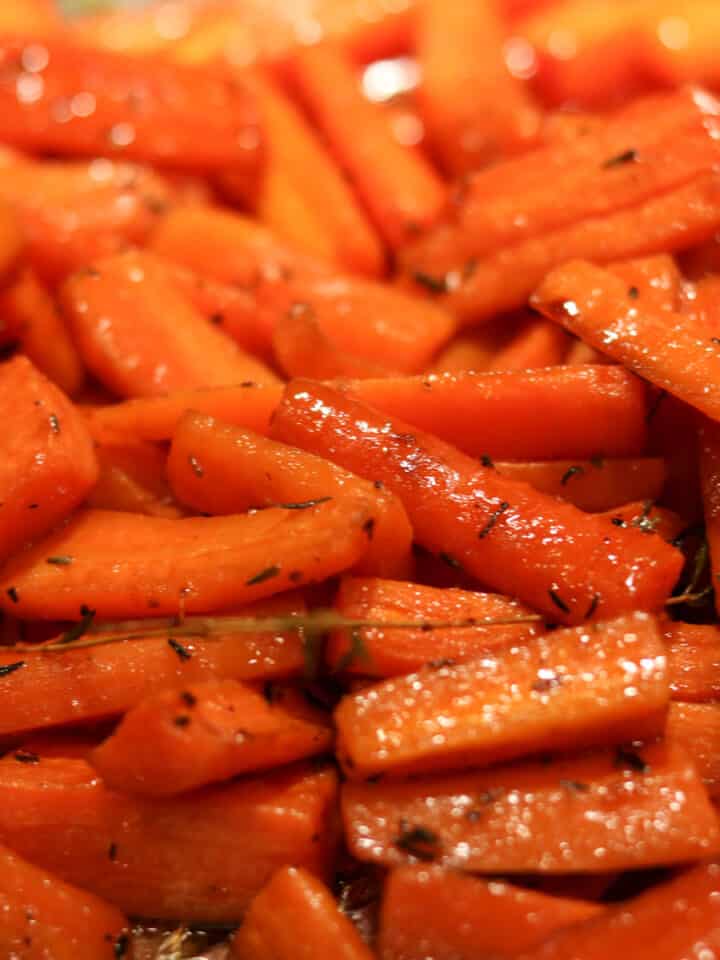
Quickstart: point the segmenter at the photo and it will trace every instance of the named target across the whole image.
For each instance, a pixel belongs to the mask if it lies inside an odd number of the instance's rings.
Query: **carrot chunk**
[[[668,714],[666,736],[680,744],[692,759],[710,795],[714,798],[720,797],[720,705],[713,703],[692,703],[672,702]]]
[[[699,702],[720,699],[720,629],[714,625],[700,625],[677,622],[668,622],[664,629],[664,636],[668,649],[672,695],[675,700]]]

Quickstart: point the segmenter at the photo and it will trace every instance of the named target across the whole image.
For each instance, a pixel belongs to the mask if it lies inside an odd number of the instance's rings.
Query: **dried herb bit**
[[[618,747],[615,759],[616,765],[622,768],[626,768],[639,773],[647,773],[650,768],[641,755],[631,748],[625,747]]]
[[[273,565],[261,571],[246,581],[246,586],[250,586],[260,584],[279,575],[281,569],[278,565]]]
[[[494,468],[494,462],[490,456],[483,454],[480,458],[481,465],[487,468]]]
[[[591,601],[587,611],[586,612],[584,618],[585,620],[589,620],[595,613],[597,609],[599,604],[600,598],[599,594],[595,594]]]
[[[202,466],[196,457],[192,455],[188,455],[188,461],[190,466],[193,472],[198,478],[202,478],[204,475],[204,470]]]
[[[19,599],[19,594],[17,588],[12,586],[5,591],[13,603],[19,603],[20,597]]]
[[[304,577],[303,571],[291,571],[287,578],[294,583],[298,583],[302,581]]]
[[[362,528],[368,539],[371,540],[373,539],[376,522],[375,518],[370,518],[364,523]]]
[[[13,755],[15,760],[21,763],[28,764],[36,764],[40,762],[40,758],[39,755],[33,752],[22,750],[18,750]]]
[[[720,345],[720,338],[716,337],[711,337],[709,342],[716,344],[716,345]]]
[[[661,518],[651,519],[650,514],[654,506],[654,502],[650,500],[644,502],[641,514],[632,521],[632,525],[638,528],[644,533],[650,534],[655,532]]]
[[[303,510],[312,508],[325,503],[329,502],[334,498],[328,496],[301,502],[278,504],[278,507],[289,510]]]
[[[618,527],[626,527],[627,525],[626,521],[621,517],[617,516],[610,519],[612,524]]]
[[[222,325],[225,320],[223,313],[212,313],[209,318],[211,323],[215,325]]]
[[[429,829],[420,825],[411,827],[405,821],[401,821],[399,834],[395,841],[395,846],[419,860],[428,862],[432,861],[438,856],[440,843],[439,836]]]
[[[26,661],[21,660],[5,665],[0,666],[0,677],[4,677],[12,674],[26,666]]]
[[[502,515],[509,509],[510,505],[507,501],[502,501],[498,508],[493,512],[484,528],[483,528],[478,535],[478,539],[483,539],[488,536]]]
[[[271,681],[267,681],[263,684],[262,691],[262,695],[268,704],[272,704],[281,699],[281,693],[276,684]]]
[[[108,848],[108,858],[111,862],[115,862],[117,859],[118,850],[118,846],[116,842],[111,842]]]
[[[128,934],[122,933],[116,940],[114,944],[114,955],[116,960],[120,960],[128,955],[130,943]]]
[[[422,271],[415,271],[412,276],[415,282],[433,294],[442,294],[448,292],[448,284],[446,275],[438,276],[432,275]]]
[[[639,291],[638,287],[633,285],[629,287],[627,292],[629,298],[634,299],[638,299],[640,291]]]
[[[173,720],[173,724],[178,727],[183,728],[188,726],[191,722],[191,718],[186,714],[182,714],[174,717]]]
[[[629,149],[606,160],[602,165],[603,169],[608,169],[639,161],[639,157],[638,152],[634,149]]]
[[[561,479],[561,485],[565,486],[569,481],[572,477],[582,475],[585,473],[585,469],[581,466],[577,465],[573,465],[566,470]]]
[[[189,691],[182,691],[180,694],[180,698],[189,708],[193,708],[197,703],[197,698]]]
[[[47,558],[46,562],[51,565],[63,566],[72,564],[74,557],[67,555],[60,555],[58,556],[53,556]]]
[[[174,638],[168,638],[167,643],[178,656],[180,660],[185,661],[192,659],[192,653],[183,645]]]
[[[81,620],[68,629],[57,641],[60,644],[68,644],[82,637],[89,629],[92,624],[96,614],[95,610],[83,604],[80,609],[81,616]]]
[[[358,627],[351,630],[350,639],[350,649],[344,653],[336,665],[335,672],[342,672],[355,662],[358,661],[365,663],[369,663],[371,659],[369,652],[365,644],[362,632]]]
[[[646,424],[650,424],[656,415],[661,404],[667,395],[667,390],[661,389],[658,393],[647,413],[645,418]]]
[[[605,464],[605,460],[603,456],[599,455],[595,455],[590,458],[590,462],[594,469],[600,469],[604,468]]]
[[[463,569],[462,564],[455,557],[448,553],[444,552],[440,552],[438,555],[439,559],[450,567],[454,569],[461,570]]]
[[[562,599],[559,595],[556,590],[551,588],[548,592],[551,600],[559,609],[565,613],[570,613],[570,609],[567,605]]]
[[[386,487],[385,486],[383,482],[379,480],[374,480],[373,483],[374,488],[378,490],[382,490]]]
[[[585,793],[589,792],[590,788],[589,784],[574,780],[562,779],[559,781],[561,787],[573,793]]]

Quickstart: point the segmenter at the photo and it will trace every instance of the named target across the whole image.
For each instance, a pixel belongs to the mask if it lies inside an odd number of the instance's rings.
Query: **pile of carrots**
[[[318,0],[302,5],[264,0],[158,0],[141,9],[64,20],[51,0],[4,0],[0,10],[0,796],[0,956],[33,960],[232,960],[709,960],[720,955],[720,627],[720,219],[720,7],[715,0]]]

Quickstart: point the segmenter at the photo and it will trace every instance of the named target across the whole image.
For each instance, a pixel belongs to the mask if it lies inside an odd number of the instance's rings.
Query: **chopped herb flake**
[[[174,716],[173,723],[175,726],[183,728],[188,726],[191,722],[191,718],[185,714]]]
[[[289,510],[302,510],[309,509],[314,507],[331,501],[333,498],[329,496],[319,498],[300,502],[294,502],[278,504],[279,507]]]
[[[181,700],[190,708],[194,707],[197,703],[197,699],[194,694],[189,691],[181,691],[180,696]]]
[[[96,614],[95,610],[83,605],[81,608],[81,620],[68,629],[57,641],[60,644],[65,644],[73,642],[83,636],[91,626]]]
[[[338,662],[335,669],[337,673],[345,670],[355,662],[358,661],[366,663],[370,662],[371,658],[364,641],[362,631],[357,628],[353,628],[350,634],[350,648],[343,655]]]
[[[281,569],[278,565],[273,565],[261,571],[246,581],[246,586],[258,585],[279,575]]]
[[[638,152],[634,149],[629,149],[606,160],[602,165],[603,169],[608,169],[627,164],[638,162],[639,158]]]
[[[490,456],[483,454],[480,458],[481,465],[487,468],[494,468],[494,462]]]
[[[63,566],[72,564],[74,557],[66,555],[62,555],[60,556],[53,556],[47,558],[46,562],[51,565]]]
[[[23,750],[19,750],[14,753],[14,759],[21,763],[28,764],[36,764],[40,762],[40,758],[36,753]]]
[[[422,861],[433,861],[439,853],[439,837],[434,832],[423,826],[410,827],[405,821],[401,821],[399,834],[394,845],[399,849]]]
[[[109,860],[113,862],[116,861],[118,852],[118,847],[117,843],[113,842],[109,845],[108,852],[108,856]]]
[[[628,296],[632,299],[637,299],[639,296],[639,291],[638,287],[633,285],[628,288]]]
[[[504,512],[509,509],[509,502],[503,501],[490,517],[484,528],[483,528],[478,535],[478,539],[483,539],[488,536]]]
[[[585,793],[590,790],[590,786],[588,784],[574,780],[560,779],[560,786],[569,791],[575,793]]]
[[[600,600],[600,596],[597,594],[595,594],[590,603],[588,609],[585,614],[584,619],[588,620],[595,614]]]
[[[6,592],[9,597],[13,603],[18,603],[20,598],[18,591],[16,587],[12,586],[12,587],[8,588]]]
[[[438,555],[439,559],[441,560],[450,567],[455,569],[462,570],[463,568],[461,563],[455,557],[448,553],[444,552],[440,552]]]
[[[571,611],[565,602],[564,602],[555,589],[550,589],[548,592],[551,600],[559,609],[565,613],[569,613]]]
[[[635,750],[625,747],[619,747],[616,752],[616,765],[620,767],[632,769],[634,772],[645,773],[649,771],[649,766],[640,755]]]
[[[2,677],[10,675],[26,666],[26,661],[16,661],[12,663],[0,666],[0,677]]]
[[[363,531],[366,535],[369,540],[373,539],[376,522],[375,518],[369,518],[363,525]]]
[[[585,469],[581,466],[577,465],[573,465],[566,470],[561,479],[561,485],[566,485],[572,477],[585,474]]]
[[[412,276],[415,282],[430,292],[436,294],[442,294],[448,291],[447,276],[435,276],[422,271],[415,271]]]
[[[168,644],[181,660],[186,661],[192,658],[192,653],[182,644],[173,638],[168,638]]]

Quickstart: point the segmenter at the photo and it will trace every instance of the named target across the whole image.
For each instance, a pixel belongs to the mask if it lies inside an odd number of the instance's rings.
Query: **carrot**
[[[211,611],[267,597],[306,583],[318,582],[355,564],[367,549],[368,536],[379,511],[374,498],[356,492],[302,511],[280,507],[242,516],[176,519],[91,509],[5,567],[0,582],[0,606],[24,618],[75,619],[86,607],[102,617],[137,617]],[[70,564],[48,564],[47,557],[71,557]]]
[[[340,164],[352,179],[361,198],[376,225],[390,246],[396,247],[406,241],[413,231],[427,226],[436,220],[446,204],[446,188],[430,165],[418,154],[398,143],[393,137],[381,109],[363,98],[350,62],[328,43],[303,50],[294,58],[294,77],[303,100],[318,126],[329,142]]]
[[[63,40],[47,40],[41,48],[20,40],[6,39],[0,48],[0,57],[5,73],[15,81],[4,88],[0,100],[4,122],[4,138],[10,144],[38,152],[83,156],[110,156],[158,163],[165,166],[207,172],[231,168],[253,171],[260,160],[258,122],[253,101],[240,80],[218,71],[188,69],[166,63],[154,63],[152,72],[132,57],[81,47]]]
[[[558,623],[579,623],[590,616],[605,620],[630,609],[655,609],[665,602],[682,568],[682,556],[659,538],[649,538],[636,530],[616,527],[522,484],[502,477],[433,436],[414,432],[405,422],[394,420],[328,387],[306,381],[295,381],[288,388],[273,421],[273,437],[320,454],[371,479],[381,481],[403,501],[419,544],[435,553],[451,553],[469,574],[499,592],[514,596]],[[535,552],[532,545],[543,543]]]
[[[680,312],[692,318],[693,322],[700,323],[708,333],[716,334],[720,329],[720,316],[718,312],[718,294],[720,290],[720,277],[716,274],[708,274],[703,276],[695,282],[685,284],[683,290],[683,297],[680,307]]]
[[[329,890],[315,877],[302,868],[286,867],[277,872],[251,903],[243,923],[233,941],[233,956],[242,960],[266,960],[271,957],[275,960],[371,960],[373,953],[363,941],[349,918],[340,911]]]
[[[0,720],[0,733],[4,735],[111,716],[130,710],[143,700],[167,689],[181,690],[189,685],[224,679],[269,681],[299,675],[304,665],[303,645],[297,633],[220,633],[206,639],[176,637],[172,626],[168,626],[167,634],[128,641],[103,644],[85,649],[71,647],[61,652],[21,652],[10,649],[0,653],[0,683],[2,687],[4,708]],[[244,616],[293,615],[304,610],[298,599],[281,597],[242,609]]]
[[[55,960],[74,960],[79,956],[91,960],[111,960],[126,953],[129,937],[127,920],[118,910],[105,903],[93,894],[65,883],[46,871],[25,861],[3,846],[0,850],[0,949],[6,957],[38,958],[51,957]]]
[[[698,432],[701,488],[705,521],[705,531],[709,550],[712,582],[716,584],[720,570],[720,487],[720,425],[713,421],[703,418]],[[712,380],[698,380],[699,389],[708,389],[708,385],[713,384]],[[716,607],[720,606],[720,594],[716,599]],[[714,342],[710,348],[715,349]]]
[[[260,693],[234,679],[187,686],[182,690],[164,690],[143,700],[126,714],[110,737],[92,752],[90,761],[109,788],[144,796],[166,796],[178,794],[241,774],[268,769],[328,751],[332,744],[332,731],[319,714],[311,719],[274,697],[270,702]],[[158,755],[163,757],[162,765],[158,765]]]
[[[471,872],[564,874],[593,873],[686,862],[715,853],[720,841],[719,822],[691,760],[678,746],[658,744],[638,750],[604,751],[568,759],[515,765],[445,777],[394,784],[347,783],[343,788],[342,811],[348,845],[357,859],[393,866],[420,860]],[[675,790],[684,796],[683,804],[674,803]]]
[[[179,517],[182,512],[172,501],[172,497],[165,478],[165,466],[166,458],[163,451],[153,444],[140,442],[123,446],[115,445],[97,445],[96,450],[99,466],[98,481],[88,498],[87,505],[99,509],[145,514],[152,516]]]
[[[622,279],[633,291],[632,296],[640,300],[646,308],[672,313],[677,312],[680,307],[682,288],[682,277],[676,262],[670,255],[659,254],[655,256],[625,261],[611,265],[611,271]]]
[[[573,338],[565,361],[566,364],[602,364],[604,360],[603,354],[576,338]]]
[[[336,793],[336,775],[327,769],[313,772],[302,766],[199,791],[180,798],[144,800],[109,790],[85,761],[69,759],[41,759],[38,763],[19,762],[13,757],[0,761],[0,838],[12,844],[19,854],[71,883],[90,889],[129,914],[173,920],[236,923],[255,894],[278,867],[290,862],[324,875],[336,841],[330,817]]]
[[[444,4],[441,0],[425,0],[419,3],[416,44],[422,79],[419,93],[423,117],[435,150],[448,174],[459,175],[474,170],[509,153],[515,153],[533,146],[539,133],[540,113],[524,83],[511,74],[503,56],[505,28],[493,4],[485,0],[465,9],[461,6]]]
[[[248,381],[275,382],[275,375],[257,359],[245,353],[225,334],[213,328],[179,293],[161,262],[132,251],[99,261],[69,279],[63,287],[62,300],[75,340],[88,367],[107,387],[124,397],[157,395],[173,390],[226,385]]]
[[[585,960],[602,960],[614,956],[630,956],[638,960],[683,960],[693,954],[702,955],[702,951],[715,952],[720,945],[719,868],[716,863],[705,863],[678,875],[668,882],[652,887],[635,899],[615,905],[603,914],[581,925],[560,932],[531,954],[525,954],[517,960],[574,960],[580,956]],[[679,904],[692,905],[681,923],[674,923],[671,919]]]
[[[0,555],[4,560],[25,543],[43,536],[83,501],[96,481],[98,468],[90,437],[82,419],[62,392],[33,367],[25,357],[20,356],[0,367],[0,412],[6,424],[0,483]]]
[[[667,473],[662,503],[684,518],[687,524],[692,524],[700,520],[703,514],[703,508],[700,477],[700,458],[698,428],[698,417],[695,409],[668,393],[652,387],[648,399],[648,453],[664,457]]]
[[[573,261],[550,272],[533,298],[537,307],[594,346],[602,350],[634,372],[711,417],[720,417],[720,402],[706,386],[720,377],[720,355],[701,327],[677,313],[670,314],[645,306],[626,286],[624,282],[607,271],[582,261]]]
[[[582,462],[562,461],[536,462],[496,462],[495,467],[499,474],[513,480],[525,482],[541,492],[562,497],[581,509],[592,512],[600,512],[624,505],[633,500],[655,500],[661,496],[665,478],[665,464],[661,458],[647,458],[607,460],[600,458]]]
[[[645,394],[641,382],[619,367],[592,366],[580,369],[558,368],[529,372],[513,371],[488,375],[463,374],[361,381],[349,384],[346,388],[360,400],[449,442],[471,456],[488,456],[502,460],[588,458],[599,455],[623,457],[642,454],[646,440],[646,415]]]
[[[20,275],[0,296],[0,307],[11,334],[17,337],[23,351],[38,369],[69,395],[76,394],[82,385],[84,378],[84,368],[75,346],[53,300],[32,269],[22,270]]]
[[[369,534],[370,544],[356,567],[363,572],[399,577],[410,570],[412,531],[403,506],[395,496],[343,470],[326,460],[201,415],[189,414],[177,425],[168,461],[168,476],[173,490],[180,501],[200,511],[215,514],[229,514],[284,504],[301,511],[323,501],[345,497],[348,492],[356,491],[376,505],[376,522]]]
[[[519,619],[530,612],[517,602],[501,596],[454,589],[441,589],[401,581],[370,578],[343,577],[336,601],[337,610],[346,618],[384,622],[418,622],[418,629],[362,628],[359,634],[361,643],[355,652],[352,637],[346,631],[336,630],[331,634],[327,649],[327,659],[331,669],[379,677],[391,677],[410,673],[432,662],[463,662],[484,655],[488,650],[525,642],[539,633],[540,626],[532,622],[483,627],[478,623],[484,619]],[[427,631],[422,629],[422,622],[461,622],[475,619],[478,626]],[[445,562],[452,565],[454,558],[448,555]]]
[[[509,327],[506,318],[501,318],[496,324],[488,323],[476,329],[455,336],[443,349],[433,363],[431,369],[436,373],[484,372],[491,369],[494,357],[509,341],[513,332]]]
[[[0,192],[0,278],[6,279],[17,265],[19,257],[24,251],[24,239],[18,219],[10,205],[4,201]]]
[[[513,958],[519,951],[533,948],[556,931],[588,920],[605,912],[601,906],[523,889],[504,882],[489,881],[430,866],[405,866],[390,871],[385,885],[381,909],[378,951],[381,960],[423,960],[430,955],[435,960],[475,960],[479,957]]]
[[[540,319],[528,323],[511,341],[504,349],[500,350],[493,360],[492,369],[497,371],[520,370],[547,367],[563,363],[569,346],[569,339],[557,326],[544,320]]]
[[[137,440],[161,441],[170,439],[179,421],[189,411],[197,411],[260,433],[268,433],[271,417],[282,396],[283,388],[281,384],[259,384],[247,381],[235,386],[172,392],[165,396],[137,398],[119,404],[90,407],[84,410],[89,429],[94,438],[101,443],[125,443]]]
[[[624,504],[601,514],[617,526],[629,525],[638,527],[646,533],[655,533],[668,541],[672,541],[683,532],[686,527],[685,521],[674,512],[663,507],[659,507],[647,501]]]
[[[167,181],[145,167],[99,158],[87,162],[32,162],[21,158],[4,168],[0,183],[0,198],[15,214],[27,245],[27,260],[43,281],[55,284],[64,278],[69,271],[77,269],[100,257],[116,253],[130,244],[143,242],[161,214],[174,199],[174,192]]]
[[[720,699],[720,630],[714,625],[704,625],[675,622],[668,622],[663,630],[668,649],[672,695],[674,700],[701,702]]]
[[[643,614],[592,627],[579,627],[528,640],[525,646],[503,648],[463,664],[427,668],[402,678],[394,678],[344,698],[336,710],[338,756],[349,779],[383,775],[423,774],[489,765],[518,757],[652,737],[662,730],[669,699],[666,654],[654,620]]]

